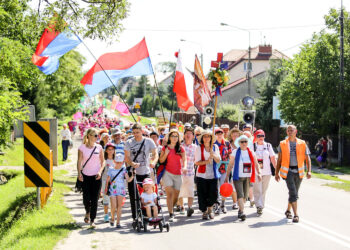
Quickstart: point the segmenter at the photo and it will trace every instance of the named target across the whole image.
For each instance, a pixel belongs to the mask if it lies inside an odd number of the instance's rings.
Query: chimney
[[[259,45],[259,52],[257,52],[261,55],[271,55],[272,53],[272,45],[268,45],[264,44],[266,45]]]

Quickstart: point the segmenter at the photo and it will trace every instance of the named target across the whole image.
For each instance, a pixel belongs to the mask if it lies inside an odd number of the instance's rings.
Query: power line
[[[160,32],[231,32],[234,30],[230,29],[124,29],[127,31],[134,31],[138,32],[141,31]],[[273,30],[288,29],[295,29],[306,28],[324,26],[324,24],[312,24],[310,25],[290,26],[278,26],[274,27],[256,28],[252,28],[246,30],[255,31]]]

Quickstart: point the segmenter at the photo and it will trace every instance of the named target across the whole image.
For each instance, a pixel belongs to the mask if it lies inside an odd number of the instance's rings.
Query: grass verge
[[[18,138],[10,147],[5,149],[4,151],[4,155],[0,155],[0,166],[23,166],[24,157],[23,144],[23,138]]]
[[[148,124],[156,123],[156,118],[154,117],[150,117],[140,116],[141,118],[140,123],[143,125],[150,125]],[[135,122],[132,117],[131,115],[129,116],[122,117],[125,118],[130,122],[134,123]],[[137,119],[137,115],[138,114],[134,113],[133,114],[135,118],[136,119]]]
[[[63,176],[68,172],[64,170],[59,170],[54,172],[54,186],[53,191],[45,207],[41,210],[37,210],[35,204],[36,196],[36,192],[34,188],[24,188],[23,171],[17,171],[18,176],[12,179],[0,189],[0,194],[3,200],[0,204],[0,218],[2,222],[0,225],[0,249],[51,249],[56,245],[58,241],[67,236],[70,231],[77,228],[69,211],[65,206],[63,200],[63,194],[71,189],[64,183],[67,181],[75,181]]]
[[[5,150],[4,151],[5,155],[0,155],[0,166],[23,166],[24,162],[23,142],[23,138],[18,138],[14,143],[14,144]],[[62,157],[63,153],[62,152],[62,144],[58,142],[58,164],[61,165],[71,161],[71,157],[70,148],[68,151],[68,160],[65,162],[63,162]]]
[[[334,183],[328,183],[323,185],[328,186],[335,188],[344,190],[348,192],[350,192],[350,181],[341,179],[335,176],[333,176],[326,174],[312,173],[313,176],[317,178],[328,180],[335,181]]]

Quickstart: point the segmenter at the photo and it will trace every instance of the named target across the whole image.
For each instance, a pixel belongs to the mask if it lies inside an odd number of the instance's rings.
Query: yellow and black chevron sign
[[[50,133],[50,125],[49,121],[40,121],[38,122],[24,122],[23,128],[24,136],[24,163],[25,183],[25,187],[51,187],[52,183],[50,169],[50,141],[49,137]]]

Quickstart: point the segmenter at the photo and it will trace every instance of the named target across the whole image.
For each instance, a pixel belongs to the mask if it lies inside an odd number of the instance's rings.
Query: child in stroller
[[[140,197],[142,206],[145,210],[149,221],[152,222],[157,222],[162,220],[158,218],[158,208],[157,195],[155,192],[154,187],[155,187],[153,182],[151,178],[146,178],[143,182],[143,191]],[[153,213],[153,218],[152,215],[152,211]]]
[[[169,233],[170,227],[169,223],[166,223],[164,216],[162,212],[162,209],[159,203],[158,188],[153,182],[151,178],[147,178],[141,183],[137,184],[137,188],[139,196],[138,203],[139,201],[137,216],[136,220],[132,224],[133,228],[140,232],[142,227],[146,233],[147,231],[147,225],[152,226],[155,230],[158,226],[161,233],[164,227]],[[161,213],[160,217],[157,216]]]

